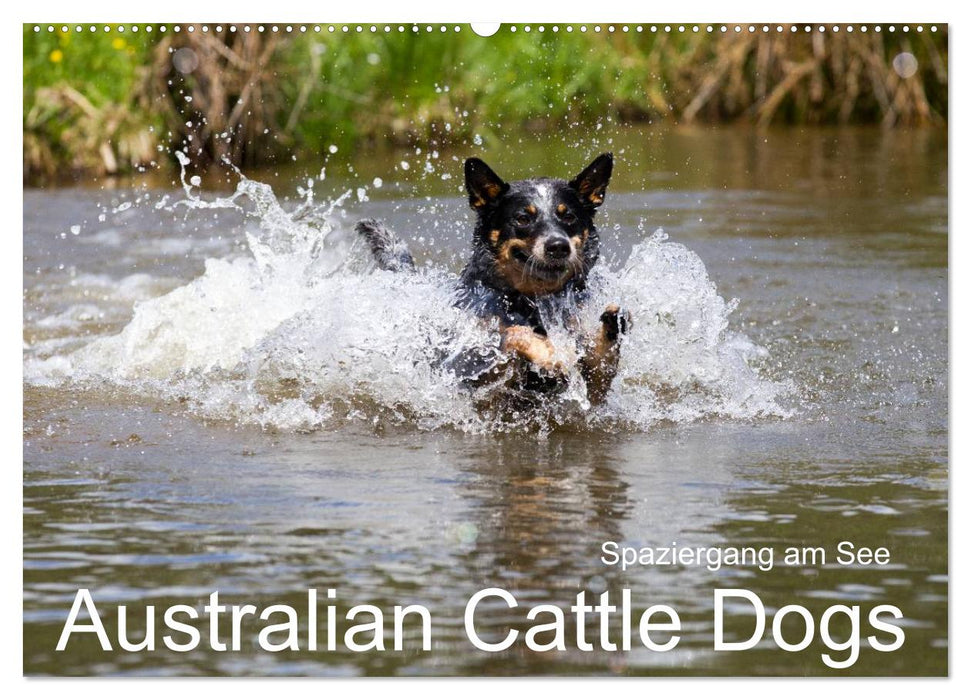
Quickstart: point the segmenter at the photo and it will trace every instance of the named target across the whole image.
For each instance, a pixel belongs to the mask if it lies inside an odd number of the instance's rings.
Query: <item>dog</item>
[[[604,201],[613,166],[613,154],[603,153],[570,181],[544,177],[505,183],[482,159],[470,158],[465,161],[465,183],[470,205],[476,215],[471,255],[460,276],[456,305],[487,321],[497,320],[500,333],[499,359],[482,349],[470,349],[448,363],[451,370],[470,383],[487,381],[503,373],[509,362],[518,363],[521,388],[528,392],[548,392],[566,387],[569,371],[559,359],[542,319],[558,316],[566,328],[576,333],[578,368],[586,384],[588,401],[595,406],[603,402],[617,373],[621,341],[632,326],[630,315],[614,303],[602,312],[597,330],[587,338],[579,334],[577,312],[587,300],[586,279],[599,257],[599,237],[593,218]],[[415,270],[414,258],[394,233],[370,218],[359,222],[354,229],[365,239],[379,268],[392,271]]]

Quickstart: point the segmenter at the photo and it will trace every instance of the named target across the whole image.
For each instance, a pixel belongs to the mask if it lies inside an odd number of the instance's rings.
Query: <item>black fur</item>
[[[593,220],[597,209],[603,202],[613,163],[611,153],[602,154],[570,181],[543,177],[505,183],[485,162],[475,157],[465,161],[465,183],[471,206],[476,213],[471,255],[460,276],[457,305],[485,319],[498,319],[500,329],[523,325],[540,337],[546,336],[542,315],[557,314],[566,323],[585,299],[587,276],[599,258],[599,237]],[[379,267],[390,270],[414,269],[414,260],[395,235],[373,220],[364,220],[355,228],[368,242]],[[488,375],[496,365],[495,353],[471,349],[445,362],[457,374],[470,381]],[[564,385],[565,377],[537,373],[536,367],[528,367],[521,387],[545,391]],[[626,332],[630,322],[625,313],[607,311],[601,319],[607,339],[613,341]]]
[[[375,220],[367,219],[357,223],[354,230],[366,240],[377,264],[382,269],[392,271],[415,270],[414,260],[410,252],[394,233]]]
[[[545,333],[537,313],[537,300],[563,300],[570,307],[583,299],[587,275],[599,257],[599,237],[593,221],[596,210],[602,202],[612,170],[612,153],[600,155],[572,181],[548,178],[536,178],[506,183],[481,160],[472,157],[465,163],[466,185],[471,205],[477,214],[471,256],[461,275],[460,304],[482,316],[499,316],[507,325],[532,325],[538,332]],[[551,238],[581,236],[587,231],[582,245],[576,251],[575,265],[563,282],[542,293],[525,293],[521,281],[498,266],[499,247],[512,239],[534,241]],[[525,265],[526,277],[554,275],[559,271],[537,260]],[[567,207],[562,216],[556,210],[561,204]],[[526,210],[531,206],[536,208],[536,214],[531,216]],[[493,231],[499,231],[498,240],[492,241]],[[518,220],[524,213],[529,221]]]

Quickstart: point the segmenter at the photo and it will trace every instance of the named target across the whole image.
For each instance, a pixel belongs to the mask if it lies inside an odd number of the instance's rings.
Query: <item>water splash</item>
[[[427,268],[411,276],[370,269],[364,251],[334,215],[350,192],[324,205],[314,205],[311,196],[294,212],[285,211],[269,186],[243,177],[229,197],[204,199],[197,193],[198,183],[185,180],[186,157],[180,154],[184,199],[166,207],[200,210],[237,209],[259,223],[247,233],[248,255],[235,259],[209,258],[202,276],[164,295],[136,304],[132,319],[119,334],[94,340],[73,353],[25,361],[25,381],[41,385],[84,385],[108,383],[127,392],[182,400],[200,415],[298,431],[333,426],[348,421],[407,425],[429,430],[448,426],[468,431],[579,429],[590,427],[642,430],[662,422],[683,423],[711,417],[739,419],[789,415],[783,404],[792,387],[767,380],[752,368],[766,352],[727,327],[734,304],[722,300],[698,256],[660,231],[638,245],[619,271],[597,266],[590,279],[591,300],[580,312],[581,327],[592,331],[604,306],[619,302],[633,315],[634,328],[624,342],[618,376],[604,405],[591,409],[579,373],[575,371],[566,391],[523,410],[499,410],[497,385],[470,390],[443,367],[442,359],[470,347],[496,349],[498,331],[454,307],[455,274]],[[549,335],[556,347],[575,347],[568,330],[550,320]]]

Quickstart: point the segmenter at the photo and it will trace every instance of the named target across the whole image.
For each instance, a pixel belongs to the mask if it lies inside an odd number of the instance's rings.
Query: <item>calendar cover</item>
[[[948,675],[948,28],[946,24],[551,23],[526,24],[216,23],[23,24],[23,673],[29,676],[944,676]]]

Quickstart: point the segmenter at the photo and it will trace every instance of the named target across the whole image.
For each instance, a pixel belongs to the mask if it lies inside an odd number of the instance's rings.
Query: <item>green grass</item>
[[[237,35],[196,32],[89,32],[86,24],[81,33],[24,29],[24,88],[25,178],[69,170],[97,172],[124,171],[157,157],[154,146],[191,147],[204,155],[254,165],[325,150],[329,145],[363,148],[399,143],[440,145],[525,131],[576,133],[578,141],[605,121],[750,121],[800,123],[881,122],[888,125],[942,122],[947,115],[947,31],[896,33],[715,32],[585,31],[504,29],[489,39],[434,26],[432,31],[349,31]],[[170,61],[173,50],[188,46],[205,59],[191,75],[176,74]],[[904,51],[914,54],[920,66],[915,76],[902,80],[891,68],[894,57]]]
[[[24,176],[58,173],[127,170],[150,161],[155,155],[154,136],[148,131],[160,123],[145,103],[141,85],[149,72],[155,38],[144,32],[119,32],[113,25],[110,32],[103,32],[103,24],[92,33],[85,24],[83,33],[74,32],[74,26],[35,33],[30,24],[23,27],[24,49]]]

